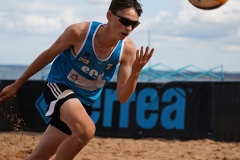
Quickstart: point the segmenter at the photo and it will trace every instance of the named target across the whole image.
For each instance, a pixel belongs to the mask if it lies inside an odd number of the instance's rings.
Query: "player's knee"
[[[85,143],[87,143],[94,137],[96,128],[95,127],[94,123],[90,124],[88,124],[87,128],[86,126],[82,134],[80,135],[84,135],[83,136],[85,140]]]
[[[84,127],[80,130],[72,134],[73,138],[77,138],[75,139],[80,143],[78,144],[83,144],[85,145],[93,138],[95,134],[96,128],[93,122],[92,124],[85,125],[87,126],[85,127]]]

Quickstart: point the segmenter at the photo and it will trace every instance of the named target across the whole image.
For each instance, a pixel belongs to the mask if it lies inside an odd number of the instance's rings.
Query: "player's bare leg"
[[[60,145],[57,150],[55,158],[57,160],[72,160],[80,151],[83,147],[89,143],[89,142],[93,137],[95,133],[95,125],[85,110],[83,106],[77,98],[67,100],[61,107],[60,110],[60,117],[62,121],[68,125],[72,133],[72,134],[65,139]]]
[[[42,137],[40,141],[36,147],[33,151],[31,155],[24,159],[27,160],[40,160],[44,159],[48,160],[50,158],[55,154],[58,147],[68,136],[68,135],[62,132],[53,126],[49,125]]]

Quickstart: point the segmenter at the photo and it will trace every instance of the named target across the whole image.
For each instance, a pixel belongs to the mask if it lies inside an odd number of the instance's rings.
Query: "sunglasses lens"
[[[134,22],[132,25],[133,28],[135,28],[141,23],[137,22]]]
[[[125,26],[128,26],[132,24],[130,20],[124,18],[120,18],[119,21],[121,23]]]
[[[119,22],[123,24],[125,26],[130,26],[130,25],[134,28],[138,26],[139,24],[139,22],[135,22],[125,18],[121,17],[120,16]]]

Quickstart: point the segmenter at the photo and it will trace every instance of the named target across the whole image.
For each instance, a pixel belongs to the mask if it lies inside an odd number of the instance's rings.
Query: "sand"
[[[186,141],[174,140],[169,140],[157,138],[135,139],[108,138],[104,138],[95,136],[85,148],[76,156],[74,160],[240,160],[240,143],[231,142],[216,142],[212,140],[208,139],[190,140]],[[30,154],[40,139],[43,133],[25,132],[20,131],[18,132],[0,132],[0,160],[21,160],[25,157]],[[51,158],[52,160],[55,158]]]

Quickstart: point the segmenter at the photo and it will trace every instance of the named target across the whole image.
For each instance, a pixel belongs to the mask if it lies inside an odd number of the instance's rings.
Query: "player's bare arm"
[[[136,46],[128,37],[125,41],[125,43],[123,53],[118,73],[117,84],[117,95],[118,99],[121,103],[125,103],[130,97],[131,95],[134,91],[136,87],[138,78],[140,73],[142,69],[149,60],[154,52],[154,48],[150,50],[147,46],[145,50],[142,46],[140,50],[136,50]]]
[[[58,39],[54,42],[52,46],[43,52],[35,59],[21,76],[12,84],[4,88],[0,94],[0,103],[5,100],[9,100],[15,97],[15,95],[17,91],[24,82],[25,82],[32,76],[43,68],[48,64],[52,62],[55,57],[62,52],[62,51],[70,46],[75,46],[73,47],[75,51],[80,48],[79,43],[79,42],[84,40],[85,35],[81,34],[88,28],[89,23],[87,22],[85,23],[73,24],[66,28],[66,29]]]

